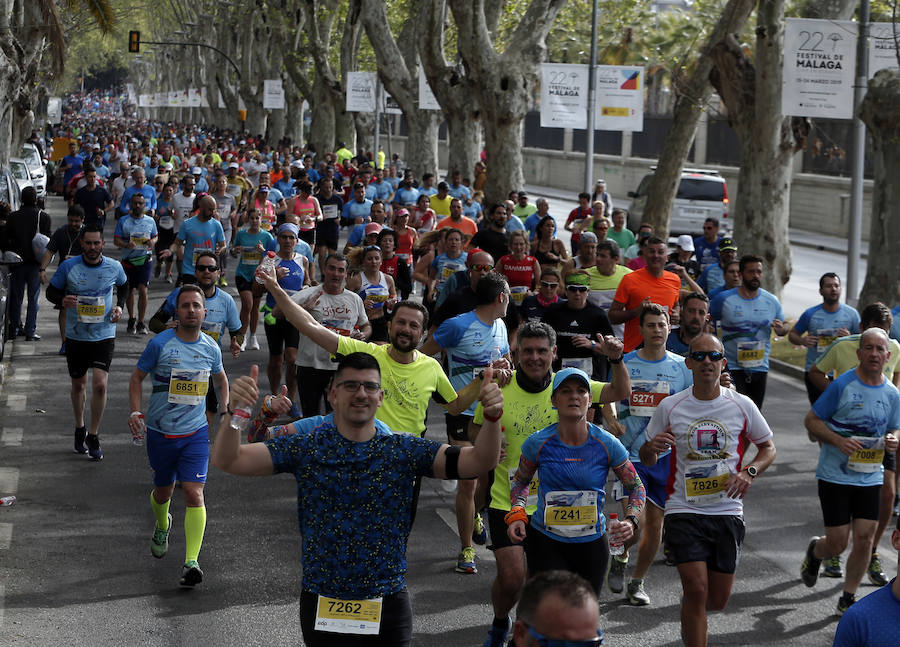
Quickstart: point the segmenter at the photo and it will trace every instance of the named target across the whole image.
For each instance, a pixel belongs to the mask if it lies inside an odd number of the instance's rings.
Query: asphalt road
[[[110,377],[109,400],[101,430],[105,459],[97,464],[71,452],[73,426],[64,358],[57,356],[56,311],[44,300],[39,318],[40,343],[15,342],[10,348],[8,375],[0,393],[0,495],[16,493],[17,505],[0,509],[0,645],[263,645],[300,644],[298,605],[300,573],[294,482],[290,477],[249,479],[233,477],[212,469],[206,491],[209,520],[201,558],[206,580],[191,592],[177,587],[183,551],[183,503],[175,495],[169,556],[155,561],[147,548],[154,524],[148,501],[151,475],[143,448],[132,447],[126,426],[128,377],[148,338],[126,335],[121,324]],[[837,620],[833,609],[842,586],[838,580],[823,579],[811,590],[799,581],[799,568],[809,536],[823,532],[813,476],[817,450],[808,440],[801,424],[808,407],[802,383],[772,373],[764,412],[774,431],[778,457],[772,468],[753,485],[745,510],[748,532],[734,593],[727,609],[710,617],[711,645],[830,645]],[[408,548],[409,584],[414,610],[415,646],[480,646],[491,618],[489,587],[495,571],[489,552],[478,549],[479,575],[457,575],[453,569],[458,549],[453,512],[453,496],[438,482],[426,481]],[[679,646],[678,608],[680,593],[676,571],[657,561],[645,582],[653,606],[634,609],[606,590],[602,598],[602,625],[609,645]],[[226,369],[233,378],[266,359],[265,351],[250,351],[237,360],[226,357]],[[151,313],[171,288],[156,280],[151,285]],[[887,572],[896,572],[896,554],[884,539],[880,549]],[[443,439],[443,419],[432,410],[429,437]],[[62,222],[61,202],[54,197],[49,204],[56,224]],[[828,267],[821,251],[814,258]],[[865,582],[861,594],[874,590]]]

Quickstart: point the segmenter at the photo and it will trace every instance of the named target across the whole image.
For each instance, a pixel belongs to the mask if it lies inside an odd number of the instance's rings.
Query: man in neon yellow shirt
[[[585,268],[588,273],[590,292],[588,298],[588,302],[599,307],[608,312],[609,308],[613,301],[620,282],[624,276],[633,271],[619,263],[621,258],[621,247],[613,240],[607,239],[598,243],[596,249],[596,265]],[[620,338],[624,338],[624,323],[613,326],[614,333]]]
[[[339,142],[338,148],[335,152],[336,162],[336,166],[343,167],[344,161],[352,158],[353,156],[352,152],[347,148],[345,142]]]
[[[558,421],[558,414],[550,402],[553,377],[551,366],[556,354],[556,331],[546,323],[529,320],[518,328],[518,365],[509,384],[503,387],[504,407],[500,422],[504,436],[505,457],[495,469],[489,498],[488,521],[492,543],[489,547],[494,553],[497,565],[497,576],[491,588],[494,616],[487,645],[503,645],[510,627],[508,615],[517,602],[526,576],[525,554],[521,544],[513,544],[508,538],[504,518],[510,507],[510,480],[518,467],[522,444],[530,435]],[[630,380],[621,359],[623,343],[610,336],[603,339],[602,350],[609,355],[613,368],[612,383],[591,382],[592,402],[609,403],[630,397]],[[469,438],[474,442],[484,421],[484,410],[479,404],[469,428]],[[532,514],[535,510],[538,482],[536,477],[530,485],[527,513]]]

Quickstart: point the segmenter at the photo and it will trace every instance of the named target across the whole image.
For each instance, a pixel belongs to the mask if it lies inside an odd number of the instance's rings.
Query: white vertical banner
[[[369,112],[374,113],[376,110],[376,73],[372,72],[348,72],[346,80],[346,111],[351,112]]]
[[[842,21],[787,18],[785,23],[782,99],[784,115],[840,119],[850,119],[853,115],[853,88],[858,24],[852,21]]]
[[[900,35],[900,23],[896,26],[892,23],[871,23],[870,28],[870,34],[868,68],[869,79],[882,69],[898,68],[897,51],[895,37],[895,28]]]
[[[129,83],[126,86],[126,91],[129,103],[133,104],[137,104],[138,100],[133,84]]]
[[[201,107],[201,90],[197,88],[189,88],[187,92],[187,107]]]
[[[275,79],[271,80],[264,80],[263,109],[284,109],[285,105],[285,97],[281,79]]]
[[[137,104],[139,108],[144,108],[149,107],[149,96],[151,95],[145,94],[138,95],[138,100]]]
[[[418,108],[422,110],[441,110],[441,107],[432,90],[427,80],[422,64],[418,64]]]
[[[203,86],[200,90],[200,108],[209,108],[210,106],[207,93],[207,88]]]
[[[541,127],[583,129],[587,128],[588,82],[588,73],[589,67],[585,65],[545,63],[541,65],[541,86],[540,105]]]
[[[643,132],[644,91],[644,66],[613,66],[599,65],[596,69],[595,84],[596,92],[595,115],[595,130]]]
[[[176,91],[169,91],[167,94],[166,107],[178,107],[179,103],[178,104],[179,98],[179,93],[176,89]]]

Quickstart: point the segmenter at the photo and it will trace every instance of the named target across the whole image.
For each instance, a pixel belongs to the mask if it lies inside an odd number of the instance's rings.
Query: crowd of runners
[[[184,499],[185,556],[179,584],[192,588],[204,579],[199,560],[206,523],[204,490],[209,464],[236,475],[295,474],[302,543],[301,627],[306,645],[409,645],[413,613],[405,583],[405,547],[415,516],[422,476],[455,482],[460,551],[452,558],[461,577],[479,573],[474,544],[488,544],[496,560],[496,579],[477,588],[491,599],[494,617],[484,645],[601,645],[597,596],[604,585],[636,606],[650,605],[655,594],[650,571],[660,549],[682,579],[681,634],[687,646],[707,645],[707,612],[727,606],[744,539],[743,501],[776,458],[777,439],[763,415],[773,334],[806,348],[807,434],[819,447],[818,484],[824,534],[797,548],[797,575],[810,587],[822,576],[844,578],[836,645],[900,645],[900,585],[886,574],[876,549],[896,510],[896,458],[900,420],[898,311],[878,302],[855,309],[841,303],[841,277],[829,272],[820,278],[820,302],[789,323],[777,298],[760,287],[767,266],[760,257],[742,253],[710,217],[696,237],[680,235],[673,250],[645,224],[632,233],[601,179],[570,214],[550,216],[548,201],[517,190],[498,204],[482,204],[487,159],[442,180],[382,154],[355,154],[342,144],[327,152],[211,128],[136,120],[90,110],[91,101],[76,103],[52,135],[70,147],[56,169],[56,189],[68,203],[67,224],[52,232],[31,191],[15,214],[0,205],[0,248],[18,251],[25,262],[14,269],[10,332],[35,342],[39,289],[59,311],[60,345],[71,379],[75,452],[102,461],[100,430],[117,334],[151,335],[130,377],[128,426],[136,443],[144,443],[153,473],[151,554],[164,558],[173,521],[168,506],[178,483]],[[221,347],[227,330],[229,355],[257,352],[265,373],[230,374]],[[445,409],[446,443],[425,438],[427,410],[432,400]],[[148,286],[155,281],[172,285],[163,304],[149,304]],[[881,589],[858,601],[855,596],[864,576]],[[31,244],[36,231],[50,237],[43,254]],[[572,232],[570,246],[557,239],[557,227]],[[893,528],[893,547],[900,549],[900,528]]]

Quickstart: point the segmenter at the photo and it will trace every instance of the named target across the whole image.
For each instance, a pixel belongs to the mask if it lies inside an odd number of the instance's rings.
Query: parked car
[[[9,277],[9,267],[21,263],[22,259],[19,255],[10,251],[5,252],[0,252],[0,361],[2,361],[9,332],[8,309],[8,302],[10,282]]]
[[[708,216],[718,218],[720,225],[720,234],[728,236],[732,235],[732,224],[729,218],[729,200],[726,182],[718,171],[701,169],[684,169],[681,178],[670,216],[670,234],[690,234],[696,236],[702,234],[703,223]],[[626,194],[633,199],[629,211],[628,227],[633,231],[637,231],[644,214],[648,190],[654,173],[650,173],[642,179],[636,191]],[[655,171],[656,166],[650,169]]]
[[[38,149],[33,143],[25,143],[21,153],[21,157],[25,162],[31,174],[31,178],[37,191],[38,200],[42,208],[44,199],[46,195],[48,181],[47,160],[42,158]]]
[[[0,166],[0,202],[5,202],[9,203],[13,211],[19,210],[21,204],[21,192],[15,179],[8,169],[4,166]]]
[[[10,158],[9,163],[9,169],[18,186],[20,193],[27,187],[34,187],[30,172],[24,160],[20,158]]]

